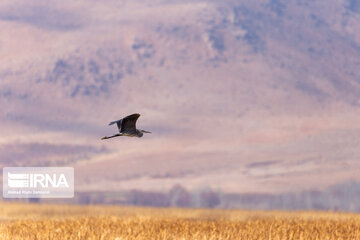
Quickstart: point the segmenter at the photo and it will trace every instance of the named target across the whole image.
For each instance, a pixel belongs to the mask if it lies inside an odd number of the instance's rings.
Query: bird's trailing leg
[[[101,138],[101,140],[103,140],[115,137],[122,136],[122,134],[115,134],[115,135],[108,137],[106,136]]]
[[[152,133],[152,132],[144,130],[141,130],[141,132],[146,133]]]

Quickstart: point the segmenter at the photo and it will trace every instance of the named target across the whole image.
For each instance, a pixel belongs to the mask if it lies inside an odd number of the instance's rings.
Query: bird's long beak
[[[140,130],[144,133],[152,133],[152,132],[144,130]]]
[[[101,140],[108,139],[108,137],[106,136],[104,137],[102,137]]]

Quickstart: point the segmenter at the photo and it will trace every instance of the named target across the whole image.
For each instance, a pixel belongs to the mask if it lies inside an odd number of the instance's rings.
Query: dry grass
[[[33,239],[136,239],[177,239],[181,240],[194,239],[276,239],[360,239],[360,215],[319,212],[293,212],[222,210],[169,209],[98,206],[75,206],[20,204],[5,204],[0,204],[0,240]]]

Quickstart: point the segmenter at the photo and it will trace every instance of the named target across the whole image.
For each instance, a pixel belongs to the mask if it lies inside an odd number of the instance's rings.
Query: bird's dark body
[[[143,135],[143,133],[141,131],[137,130],[134,132],[122,132],[123,137],[124,136],[133,137],[142,137]]]
[[[147,133],[152,133],[144,130],[136,129],[136,122],[137,120],[140,116],[140,114],[136,113],[131,115],[130,115],[119,120],[109,123],[109,125],[112,125],[116,123],[120,134],[116,134],[110,137],[104,137],[101,139],[106,139],[119,136],[138,137],[142,137],[144,132]]]

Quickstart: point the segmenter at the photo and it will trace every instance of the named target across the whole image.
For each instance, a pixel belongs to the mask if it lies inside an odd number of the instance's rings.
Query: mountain
[[[244,193],[276,193],[314,189],[324,189],[334,184],[359,179],[359,144],[360,44],[360,0],[323,1],[317,0],[293,1],[272,0],[250,1],[181,1],[177,0],[133,1],[39,1],[35,3],[19,0],[0,3],[0,107],[0,166],[74,166],[77,191],[119,191],[131,189],[165,191],[180,183],[188,189],[211,187],[225,192]],[[154,132],[140,139],[122,138],[100,141],[100,137],[117,132],[115,127],[107,127],[107,123],[136,112],[142,113],[137,126]]]

